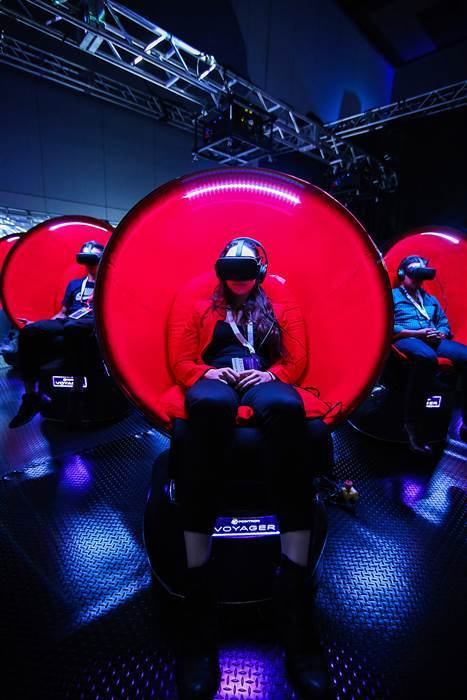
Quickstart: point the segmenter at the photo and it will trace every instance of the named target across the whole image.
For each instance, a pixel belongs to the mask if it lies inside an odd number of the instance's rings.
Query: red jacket
[[[225,311],[213,311],[211,307],[211,298],[215,282],[211,278],[208,285],[205,278],[203,283],[198,279],[183,289],[174,302],[171,312],[168,329],[168,352],[169,364],[177,384],[164,392],[158,403],[158,416],[169,425],[173,417],[183,418],[187,417],[184,405],[184,396],[186,389],[192,385],[212,367],[204,363],[202,356],[210,343],[218,320],[225,320]],[[282,331],[286,356],[273,364],[269,369],[279,380],[294,385],[303,401],[307,418],[323,417],[326,422],[335,414],[335,409],[331,410],[329,405],[317,398],[316,394],[300,385],[300,378],[304,375],[307,364],[307,343],[305,323],[298,304],[288,294],[281,279],[269,276],[263,286],[271,301],[276,318]],[[254,414],[253,409],[240,405],[237,415],[237,424],[249,423]]]

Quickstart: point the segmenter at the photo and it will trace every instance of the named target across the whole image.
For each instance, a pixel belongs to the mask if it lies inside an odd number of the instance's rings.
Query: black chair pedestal
[[[120,420],[131,411],[130,404],[112,380],[106,373],[104,367],[98,363],[86,377],[86,384],[80,397],[74,388],[76,378],[67,371],[61,359],[42,366],[39,384],[39,389],[51,399],[49,406],[41,412],[45,419],[66,423],[75,427],[90,427]],[[75,404],[80,401],[79,411],[75,411]],[[73,418],[79,414],[78,422]]]
[[[213,534],[213,559],[217,580],[217,588],[220,604],[258,603],[269,600],[271,596],[273,577],[280,560],[281,549],[279,528],[265,497],[265,488],[258,473],[254,444],[260,434],[253,428],[237,428],[235,441],[236,449],[231,452],[231,459],[237,470],[230,470],[236,476],[227,482]],[[167,450],[158,457],[154,465],[144,520],[144,538],[146,550],[154,578],[171,594],[178,597],[184,597],[183,582],[186,560],[180,509],[176,499],[176,480],[171,473],[171,450]],[[317,585],[321,569],[322,556],[327,536],[327,516],[324,504],[317,495],[310,505],[314,514],[314,525],[310,549],[309,576],[313,585]]]

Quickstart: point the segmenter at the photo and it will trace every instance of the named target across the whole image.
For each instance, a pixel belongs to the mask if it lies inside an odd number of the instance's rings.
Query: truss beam
[[[2,33],[0,37],[0,62],[63,85],[69,88],[126,108],[148,117],[169,122],[172,125],[189,132],[193,132],[193,113],[176,104],[144,92],[126,84],[112,79],[105,75],[45,51]]]
[[[31,210],[14,208],[2,206],[0,209],[0,237],[12,234],[25,232],[34,226],[47,220],[63,215],[63,212],[47,212],[36,210]],[[112,226],[116,226],[119,221],[110,221]]]
[[[275,98],[251,82],[220,65],[213,56],[200,51],[128,8],[113,0],[103,0],[104,15],[91,23],[84,20],[78,0],[68,0],[57,4],[55,0],[1,0],[0,12],[26,25],[115,66],[176,95],[195,111],[206,112],[213,106],[220,107],[222,100],[232,96],[249,103],[275,117],[272,139],[282,150],[297,151],[319,160],[328,166],[345,169],[363,162],[372,167],[381,189],[391,191],[397,184],[396,174],[386,165],[313,120],[297,112],[289,105]],[[258,156],[254,152],[249,154],[249,161]]]
[[[426,116],[445,111],[467,106],[467,80],[458,83],[427,92],[420,95],[405,99],[355,115],[326,124],[326,128],[332,131],[338,136],[347,138],[375,130],[394,120],[415,116]]]

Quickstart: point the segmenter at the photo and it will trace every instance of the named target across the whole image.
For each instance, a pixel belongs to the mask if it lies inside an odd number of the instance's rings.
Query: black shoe
[[[36,392],[37,393],[31,393],[23,394],[22,398],[22,402],[18,411],[18,412],[9,423],[9,428],[17,428],[31,421],[34,417],[37,414],[44,408],[46,404],[50,403],[50,399]]]
[[[318,636],[313,626],[313,595],[307,584],[307,569],[296,564],[282,554],[280,567],[276,573],[273,595],[278,632],[285,650],[286,662],[286,670],[292,684],[303,697],[309,699],[322,699],[332,697],[330,681]]]
[[[406,423],[405,428],[408,438],[409,444],[411,451],[419,455],[426,456],[432,456],[433,452],[432,448],[424,442],[416,425],[412,423]]]
[[[210,562],[203,566],[187,569],[186,574],[186,598],[183,604],[182,618],[179,632],[180,636],[176,657],[175,677],[180,700],[211,700],[215,695],[219,685],[221,677],[218,655],[218,635],[216,606],[212,580],[212,566]]]

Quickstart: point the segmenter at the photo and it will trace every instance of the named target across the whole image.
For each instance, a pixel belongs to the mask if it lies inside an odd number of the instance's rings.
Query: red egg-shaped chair
[[[3,307],[0,295],[0,337],[3,338],[4,334],[9,334],[2,341],[0,351],[8,364],[13,364],[15,352],[11,344],[11,341],[14,336],[14,331],[11,330],[11,322],[3,310]],[[0,238],[0,281],[2,276],[3,265],[7,255],[12,247],[19,240],[20,234],[12,234]]]
[[[220,251],[231,238],[245,234],[262,242],[269,255],[269,270],[264,285],[273,302],[298,303],[306,321],[308,363],[297,386],[308,418],[321,417],[332,428],[345,419],[370,392],[389,350],[392,323],[390,288],[380,255],[362,226],[342,205],[321,190],[301,180],[272,171],[251,168],[207,171],[175,180],[155,190],[131,210],[118,227],[105,252],[96,290],[96,312],[100,339],[109,368],[125,392],[156,426],[173,434],[172,448],[186,419],[183,389],[175,383],[169,364],[177,330],[194,302],[209,299],[216,281],[212,270]],[[279,552],[279,537],[261,535],[277,535],[277,525],[263,502],[244,503],[259,477],[252,457],[259,437],[251,410],[238,410],[236,436],[240,450],[232,452],[232,492],[240,498],[219,514],[215,542],[218,563],[223,577],[223,602],[260,599],[268,590]],[[184,558],[183,537],[176,509],[164,506],[164,492],[174,493],[166,454],[156,462],[145,518],[145,541],[153,571],[171,592],[180,592],[180,577]],[[232,521],[243,522],[247,538],[233,536]],[[248,562],[237,561],[246,546]],[[316,552],[322,552],[323,532]]]
[[[22,328],[19,318],[26,318],[32,322],[52,317],[61,307],[64,293],[69,280],[84,277],[83,266],[76,264],[75,255],[86,241],[95,240],[103,245],[107,245],[114,228],[107,222],[86,216],[62,216],[40,223],[21,236],[20,240],[9,251],[4,263],[0,292],[6,314],[17,328]],[[82,423],[87,424],[118,417],[126,404],[121,393],[109,379],[99,355],[95,338],[89,351],[94,355],[96,372],[87,381],[85,404]],[[69,389],[73,387],[73,377],[69,377],[63,366],[63,358],[59,358],[44,365],[39,386],[52,400],[43,417],[64,421],[71,410]]]
[[[462,231],[447,227],[427,226],[411,230],[390,244],[384,258],[392,288],[400,285],[397,275],[400,262],[409,255],[418,255],[429,260],[429,265],[436,268],[436,279],[424,282],[424,288],[438,299],[448,317],[455,340],[467,344],[467,237]],[[403,408],[409,358],[393,345],[391,354],[380,381],[370,396],[352,417],[351,422],[353,426],[365,433],[384,440],[402,442],[407,441],[403,420]],[[439,357],[438,362],[439,371],[434,393],[427,394],[424,415],[427,440],[434,443],[445,441],[455,397],[456,377],[453,372],[453,363],[447,358]]]
[[[3,275],[3,268],[5,260],[8,254],[12,247],[16,244],[20,237],[20,234],[12,234],[0,238],[0,281]],[[0,295],[0,309],[4,308],[3,307],[2,301]]]

